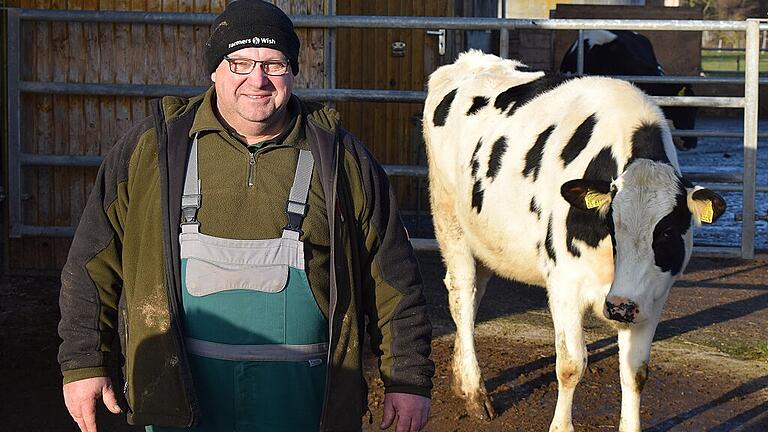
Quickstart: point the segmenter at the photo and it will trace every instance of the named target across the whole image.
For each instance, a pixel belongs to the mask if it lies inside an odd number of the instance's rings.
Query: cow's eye
[[[674,229],[671,227],[666,227],[662,232],[662,236],[664,239],[668,239],[672,238],[675,234]]]

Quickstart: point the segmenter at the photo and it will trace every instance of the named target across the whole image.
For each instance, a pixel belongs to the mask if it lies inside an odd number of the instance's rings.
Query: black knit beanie
[[[210,73],[214,72],[222,60],[224,56],[240,49],[250,47],[263,47],[275,49],[281,51],[289,61],[293,74],[297,76],[299,69],[298,57],[300,42],[294,30],[293,24],[289,17],[278,7],[270,3],[259,0],[235,0],[228,4],[225,9],[215,20],[212,26],[210,36],[205,46],[205,59],[207,68]]]

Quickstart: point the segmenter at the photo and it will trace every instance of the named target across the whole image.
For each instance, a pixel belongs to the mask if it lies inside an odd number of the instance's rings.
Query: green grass
[[[713,51],[707,50],[702,52],[701,58],[702,66],[702,70],[706,72],[722,72],[726,73],[743,72],[746,66],[745,61],[745,55],[744,51]],[[762,73],[768,73],[768,53],[761,51],[759,63],[759,71]]]

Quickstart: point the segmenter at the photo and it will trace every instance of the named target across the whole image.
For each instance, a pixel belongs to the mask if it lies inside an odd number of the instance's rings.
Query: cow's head
[[[712,223],[724,212],[726,205],[721,197],[708,189],[684,185],[683,180],[671,165],[640,158],[630,164],[614,182],[583,179],[569,181],[562,185],[561,194],[571,205],[586,211],[598,212],[610,228],[614,251],[615,277],[603,307],[606,318],[627,323],[637,323],[660,314],[670,288],[687,264],[692,250],[691,224]]]

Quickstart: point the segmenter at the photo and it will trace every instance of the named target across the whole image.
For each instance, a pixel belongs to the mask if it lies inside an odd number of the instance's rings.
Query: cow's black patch
[[[513,115],[515,111],[526,104],[533,99],[549,91],[571,79],[559,74],[547,74],[539,78],[524,84],[519,85],[509,88],[497,96],[494,102],[494,106],[504,112],[514,103],[514,105],[507,113],[508,116]]]
[[[597,247],[601,240],[610,235],[611,231],[609,224],[610,214],[603,220],[596,211],[584,210],[571,206],[566,219],[566,242],[568,250],[576,257],[579,252],[573,243],[575,239],[581,240],[591,247]],[[605,147],[593,158],[585,171],[583,178],[594,180],[612,181],[618,174],[617,160],[612,155],[611,147]]]
[[[482,145],[482,138],[478,140],[478,141],[475,147],[470,161],[471,172],[472,178],[476,178],[479,167],[479,161],[477,157],[478,152]]]
[[[557,262],[556,255],[553,244],[553,230],[552,232],[553,219],[550,214],[545,242],[545,247],[547,254],[551,260],[555,263]]]
[[[481,96],[475,96],[473,99],[472,104],[468,110],[466,114],[469,116],[477,113],[481,109],[486,106],[490,103],[490,98]]]
[[[664,148],[661,128],[656,124],[643,124],[636,129],[632,137],[632,152],[627,164],[628,165],[636,159],[642,158],[660,162],[669,163],[669,160]]]
[[[610,147],[604,147],[590,162],[585,171],[584,178],[594,180],[612,181],[618,177],[618,164],[616,159],[613,155]]]
[[[672,211],[661,219],[654,228],[652,246],[654,253],[655,264],[664,272],[671,272],[672,275],[677,275],[682,269],[683,262],[685,257],[685,246],[683,237],[688,231],[690,227],[691,213],[687,205],[687,197],[685,189],[680,185],[678,192],[676,203]]]
[[[492,147],[488,165],[488,169],[486,175],[492,181],[497,175],[501,165],[501,160],[507,148],[507,142],[506,137],[502,136],[495,141]]]
[[[573,135],[563,149],[561,155],[565,167],[572,162],[585,148],[591,138],[596,122],[596,118],[595,114],[592,114],[583,121],[576,129]]]
[[[532,197],[529,204],[529,208],[530,212],[535,214],[537,218],[537,220],[540,220],[541,216],[541,210],[535,198],[536,197]]]
[[[471,204],[473,209],[475,209],[479,214],[482,210],[484,190],[482,189],[481,180],[476,180],[473,187],[472,196],[472,200]]]
[[[525,72],[537,72],[540,70],[529,66],[519,65],[514,68],[518,71]]]
[[[458,89],[455,89],[445,95],[434,111],[433,122],[435,126],[444,126],[448,115],[450,110],[451,105],[456,95]]]
[[[554,124],[539,134],[535,143],[526,154],[525,160],[525,164],[522,174],[527,177],[533,174],[533,181],[536,181],[541,167],[541,163],[543,155],[544,146],[555,127]]]

